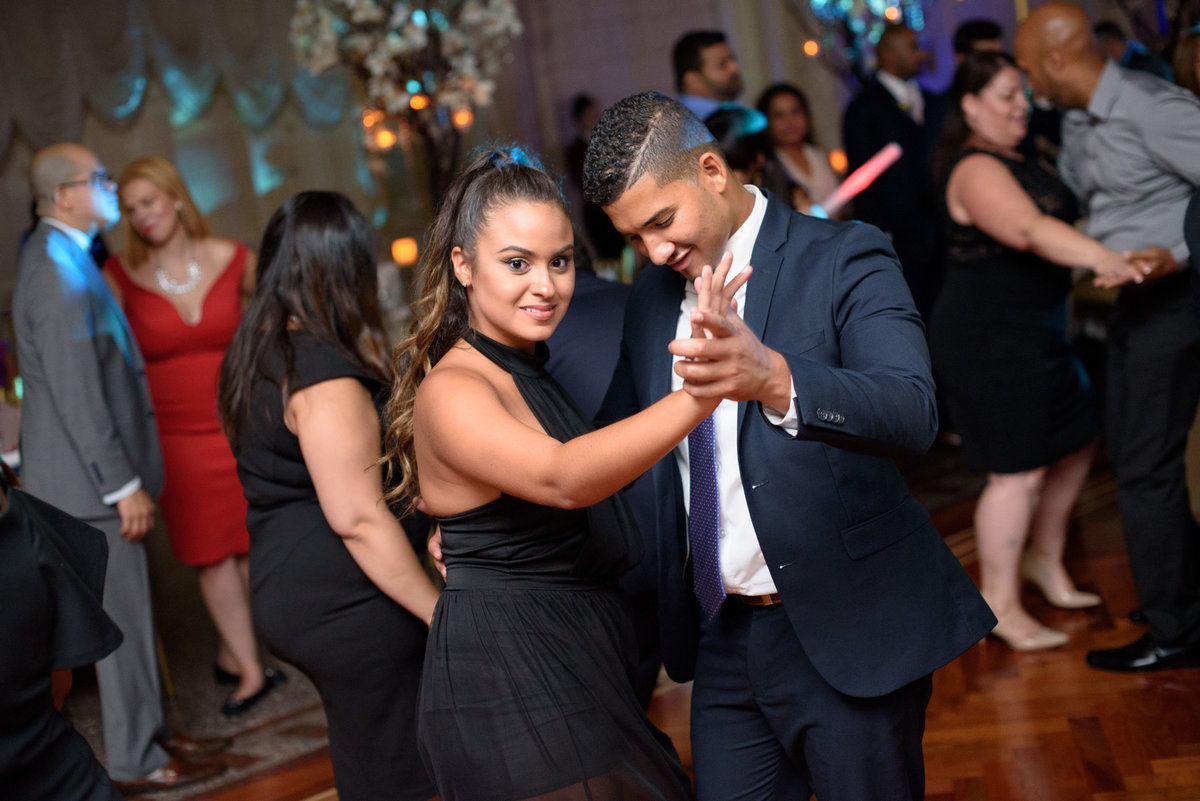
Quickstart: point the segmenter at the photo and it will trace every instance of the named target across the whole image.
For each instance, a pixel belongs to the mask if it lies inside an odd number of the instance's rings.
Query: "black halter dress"
[[[444,801],[516,801],[520,799],[690,799],[690,783],[668,738],[647,720],[632,690],[637,648],[624,596],[616,587],[617,578],[637,557],[641,542],[618,495],[587,509],[567,510],[542,506],[506,494],[480,507],[439,519],[448,581],[434,614],[427,648],[419,707],[418,738],[423,758]],[[563,441],[591,429],[544,367],[548,353],[543,343],[532,357],[473,332],[468,339],[477,350],[512,374],[520,392],[549,435]]]

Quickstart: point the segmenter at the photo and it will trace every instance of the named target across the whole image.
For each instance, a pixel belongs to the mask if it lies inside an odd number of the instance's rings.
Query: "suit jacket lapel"
[[[667,346],[675,337],[680,306],[684,291],[684,281],[682,276],[666,267],[653,265],[645,268],[664,271],[660,279],[662,285],[659,291],[651,293],[652,303],[649,314],[650,345],[653,349],[650,359],[652,366],[649,378],[649,402],[654,402],[671,392],[672,369],[674,358],[667,350]]]
[[[767,193],[768,205],[751,254],[750,264],[753,268],[753,273],[746,286],[746,298],[743,320],[756,337],[763,338],[775,288],[782,267],[783,253],[790,217],[793,212],[779,200]],[[747,404],[741,401],[738,405],[738,425],[739,431],[745,416]]]

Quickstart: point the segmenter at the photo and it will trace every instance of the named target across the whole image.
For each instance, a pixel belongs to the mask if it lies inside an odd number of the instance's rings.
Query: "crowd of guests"
[[[1183,478],[1183,444],[1200,399],[1200,283],[1188,259],[1200,236],[1200,55],[1195,31],[1180,41],[1173,67],[1182,89],[1151,73],[1169,69],[1134,41],[1104,57],[1110,33],[1070,4],[1047,2],[1026,17],[1007,56],[998,26],[975,20],[955,36],[959,65],[949,91],[933,96],[915,83],[926,58],[912,30],[891,25],[877,42],[878,69],[847,107],[842,128],[851,170],[894,140],[904,154],[842,213],[869,226],[822,218],[839,178],[813,134],[814,111],[798,86],[777,82],[744,108],[739,62],[721,32],[691,32],[673,50],[679,100],[645,91],[596,114],[595,102],[576,102],[581,136],[568,161],[586,211],[578,235],[559,183],[521,147],[482,148],[463,168],[440,203],[421,256],[412,332],[391,351],[379,312],[374,230],[346,197],[312,190],[291,196],[270,218],[257,251],[212,235],[175,166],[158,156],[134,160],[114,181],[94,152],[70,143],[39,150],[30,170],[39,221],[23,247],[13,313],[25,387],[21,474],[31,498],[2,478],[7,524],[33,531],[5,568],[64,550],[48,587],[67,599],[53,625],[81,630],[76,641],[42,643],[9,678],[23,740],[0,777],[23,798],[105,799],[212,778],[229,739],[194,740],[170,729],[163,713],[144,540],[160,510],[176,560],[193,567],[219,639],[212,678],[232,688],[220,711],[242,716],[287,678],[262,662],[262,645],[311,679],[323,702],[339,799],[691,799],[693,790],[672,743],[644,714],[659,664],[693,686],[691,748],[698,797],[923,798],[922,737],[933,672],[990,632],[1018,651],[1056,647],[1068,641],[1021,607],[1022,580],[1063,609],[1097,606],[1102,598],[1078,588],[1062,564],[1070,517],[1104,430],[1147,634],[1125,647],[1089,652],[1092,666],[1123,671],[1200,666],[1199,538]],[[968,464],[988,477],[974,516],[981,571],[978,591],[904,484],[893,457],[924,452],[938,432],[939,405],[961,439]],[[1073,269],[1120,293],[1111,314],[1105,412],[1065,333]],[[43,692],[49,671],[97,659],[107,761],[102,772]],[[613,242],[614,233],[649,261],[632,290],[609,291],[587,270],[589,242]],[[124,245],[98,269],[89,247],[120,218]],[[19,620],[47,620],[47,605],[25,601]],[[1047,119],[1031,125],[1026,80]],[[422,558],[427,546],[445,582],[434,582]],[[72,528],[57,509],[93,527]]]

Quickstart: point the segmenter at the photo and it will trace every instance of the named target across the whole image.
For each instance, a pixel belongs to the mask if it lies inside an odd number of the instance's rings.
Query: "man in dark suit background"
[[[923,798],[924,777],[921,743],[933,672],[987,633],[996,620],[907,487],[889,455],[924,451],[936,432],[933,387],[923,331],[890,246],[874,227],[812,219],[734,180],[703,124],[676,101],[650,92],[622,100],[603,114],[589,145],[584,190],[653,263],[640,274],[627,307],[620,361],[599,418],[616,419],[645,408],[680,384],[695,394],[730,396],[713,415],[708,443],[694,435],[653,468],[663,657],[669,673],[678,681],[693,679],[691,742],[698,798],[707,799],[830,798],[870,801]],[[738,313],[721,318],[695,312],[697,299],[686,285],[729,250],[731,277],[753,264],[753,275],[736,297]],[[694,326],[712,333],[713,339],[690,339]]]
[[[937,193],[933,183],[932,159],[937,133],[925,120],[943,117],[936,97],[924,91],[915,80],[928,59],[912,30],[899,24],[885,28],[877,45],[878,70],[846,108],[843,121],[843,138],[850,171],[856,169],[891,141],[901,145],[903,156],[854,199],[854,217],[877,227],[890,237],[918,311],[927,319],[940,286],[943,269],[939,250]]]
[[[20,435],[22,477],[28,492],[104,532],[109,550],[102,607],[125,635],[121,646],[96,664],[108,771],[124,791],[163,790],[211,777],[223,770],[223,765],[194,765],[176,757],[209,756],[229,745],[229,739],[196,740],[168,732],[164,718],[152,613],[147,559],[142,539],[155,523],[155,499],[162,488],[162,461],[142,356],[125,317],[88,253],[93,238],[120,218],[115,183],[94,153],[78,144],[60,143],[37,152],[31,166],[31,183],[40,220],[21,250],[13,304],[15,335],[24,388]]]

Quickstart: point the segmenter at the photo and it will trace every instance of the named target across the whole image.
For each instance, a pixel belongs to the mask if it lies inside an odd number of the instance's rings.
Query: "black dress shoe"
[[[1107,670],[1123,672],[1143,672],[1186,667],[1200,667],[1200,644],[1181,646],[1166,646],[1155,642],[1147,633],[1135,642],[1119,648],[1089,651],[1086,658],[1088,664],[1093,667]]]
[[[215,683],[219,685],[236,685],[240,683],[241,678],[239,674],[225,670],[218,665],[214,663],[213,668],[213,678]]]
[[[234,717],[245,714],[273,689],[287,680],[286,674],[280,671],[268,667],[264,671],[264,682],[261,688],[252,695],[238,700],[231,694],[221,706],[221,711],[225,716]]]
[[[204,760],[228,749],[232,744],[232,737],[193,738],[175,731],[169,738],[161,743],[164,749],[174,757],[190,761]]]
[[[1149,621],[1143,609],[1142,608],[1138,608],[1131,611],[1128,616],[1130,621],[1137,624],[1148,624]]]
[[[163,767],[142,778],[131,780],[114,780],[114,784],[121,793],[128,795],[158,792],[177,788],[203,781],[218,775],[226,769],[225,765],[217,763],[203,764],[194,764],[172,757]]]

